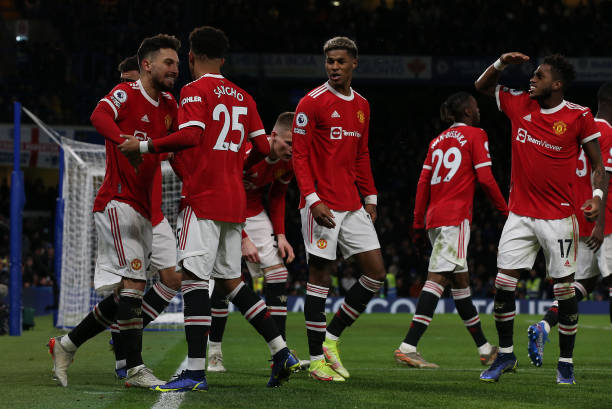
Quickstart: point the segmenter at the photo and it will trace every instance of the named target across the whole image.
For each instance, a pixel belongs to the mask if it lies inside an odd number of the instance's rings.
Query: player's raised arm
[[[495,96],[495,90],[502,72],[506,67],[507,65],[514,64],[521,64],[529,60],[528,56],[519,52],[510,52],[500,55],[502,56],[487,68],[474,83],[476,90],[485,95],[493,97]]]

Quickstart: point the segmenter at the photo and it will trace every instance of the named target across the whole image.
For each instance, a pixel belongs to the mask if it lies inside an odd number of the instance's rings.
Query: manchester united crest
[[[327,246],[327,241],[324,239],[319,239],[317,242],[317,247],[320,249],[325,249]]]
[[[131,265],[132,269],[137,271],[141,269],[142,267],[142,261],[136,258],[131,261]]]
[[[166,115],[165,119],[165,124],[167,131],[169,131],[172,124],[172,117],[170,115]]]
[[[359,110],[357,113],[357,117],[360,123],[364,123],[365,119],[365,113],[364,115],[363,111]]]
[[[564,134],[567,130],[567,124],[562,121],[557,121],[553,123],[553,131],[556,133],[554,134],[560,135]]]

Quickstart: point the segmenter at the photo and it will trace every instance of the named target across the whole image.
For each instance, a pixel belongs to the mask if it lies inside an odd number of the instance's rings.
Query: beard
[[[162,77],[158,78],[153,76],[152,81],[153,85],[157,90],[162,91],[168,92],[172,91],[174,85],[174,81],[171,85],[166,84],[163,80],[167,78],[166,77]]]
[[[534,96],[530,97],[533,99],[537,101],[541,101],[546,99],[550,97],[552,94],[552,88],[549,87],[549,88],[542,90],[541,94]]]

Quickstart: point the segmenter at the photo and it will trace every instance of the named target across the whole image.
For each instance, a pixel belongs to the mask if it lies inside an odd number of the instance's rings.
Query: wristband
[[[141,141],[139,144],[139,149],[140,153],[147,153],[149,152],[148,145],[148,140],[144,140],[146,141]]]
[[[377,205],[377,195],[369,195],[364,197],[364,202],[367,206],[367,204]]]
[[[593,198],[597,196],[598,197],[602,200],[603,200],[603,191],[600,189],[596,189],[594,190],[593,191]]]
[[[503,71],[507,66],[507,64],[506,64],[501,61],[501,57],[493,63],[494,68],[498,71]]]

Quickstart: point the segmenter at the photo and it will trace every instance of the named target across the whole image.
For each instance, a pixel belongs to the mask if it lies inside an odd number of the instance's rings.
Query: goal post
[[[105,175],[105,146],[77,141],[62,137],[61,144],[64,148],[64,162],[61,186],[61,196],[63,203],[63,221],[61,255],[61,278],[57,327],[68,328],[76,326],[104,296],[94,292],[93,283],[97,252],[97,239],[92,209],[95,197]],[[176,221],[181,190],[181,183],[167,162],[162,162],[162,210],[174,230]],[[151,328],[170,329],[183,327],[182,301],[179,293],[171,302],[164,313],[150,324]],[[147,284],[147,289],[158,280],[158,274],[151,274]]]

